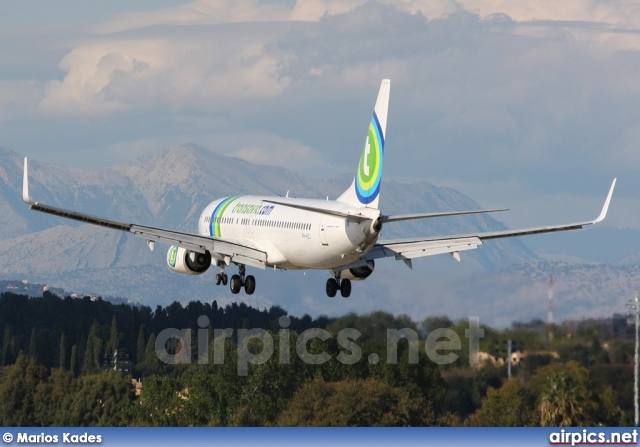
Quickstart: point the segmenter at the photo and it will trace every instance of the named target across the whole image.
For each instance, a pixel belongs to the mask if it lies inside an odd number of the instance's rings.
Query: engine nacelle
[[[194,252],[178,246],[171,246],[167,255],[167,265],[174,271],[180,273],[194,275],[198,275],[203,273],[210,267],[212,258],[210,252],[202,253]]]
[[[355,267],[341,271],[340,274],[341,279],[359,280],[363,280],[369,277],[373,273],[375,266],[374,262],[373,261],[368,261],[367,265]]]
[[[376,220],[372,221],[372,222],[369,228],[369,234],[372,235],[376,235],[381,232],[382,226],[382,220],[379,216]]]

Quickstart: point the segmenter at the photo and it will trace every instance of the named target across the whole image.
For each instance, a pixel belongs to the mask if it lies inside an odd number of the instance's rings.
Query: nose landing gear
[[[225,272],[225,264],[222,262],[218,261],[217,260],[215,265],[219,267],[220,269],[220,273],[216,274],[215,278],[215,282],[216,286],[221,284],[226,286],[228,282],[228,277],[226,273]]]
[[[217,274],[216,275],[215,280],[215,284],[218,285],[222,284],[223,285],[227,285],[228,279],[228,277],[226,273],[222,272]]]
[[[255,277],[251,275],[245,276],[245,265],[239,265],[239,274],[232,275],[230,280],[224,270],[225,268],[225,263],[220,262],[218,266],[220,269],[220,273],[216,274],[215,279],[215,284],[220,285],[221,284],[225,286],[229,283],[231,292],[237,295],[244,286],[246,295],[250,295],[255,292],[256,284]]]

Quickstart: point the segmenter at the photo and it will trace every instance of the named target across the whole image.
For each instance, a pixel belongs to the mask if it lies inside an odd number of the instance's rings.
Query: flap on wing
[[[266,267],[265,261],[261,261],[256,259],[252,257],[243,256],[243,255],[236,254],[232,256],[232,261],[241,264],[243,264],[257,268],[263,269],[263,271]]]
[[[367,259],[373,259],[387,257],[394,257],[398,260],[410,259],[415,258],[440,254],[451,253],[478,248],[477,247],[483,243],[478,237],[467,237],[461,238],[435,240],[396,242],[380,243],[375,245],[373,249],[367,254]]]
[[[154,228],[135,225],[131,225],[130,231],[135,235],[146,239],[164,243],[171,245],[177,245],[192,250],[201,252],[207,250],[211,253],[217,253],[223,256],[229,256],[232,262],[240,263],[264,269],[266,261],[266,253],[249,243],[241,241],[229,240],[198,235],[194,235]]]

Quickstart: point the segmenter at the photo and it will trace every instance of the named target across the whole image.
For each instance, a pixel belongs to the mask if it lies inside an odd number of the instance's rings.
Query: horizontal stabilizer
[[[337,216],[338,217],[349,218],[353,220],[360,221],[370,220],[372,218],[369,216],[365,216],[357,214],[351,214],[336,210],[326,208],[318,207],[306,204],[293,202],[291,199],[285,200],[279,200],[263,199],[262,201],[265,203],[270,203],[284,206],[308,211],[316,212],[322,214]]]
[[[459,211],[438,212],[430,213],[406,214],[387,216],[382,216],[382,222],[385,223],[393,222],[416,219],[421,219],[452,216],[484,213],[488,213],[508,211],[508,209],[494,209],[490,210],[481,210]]]

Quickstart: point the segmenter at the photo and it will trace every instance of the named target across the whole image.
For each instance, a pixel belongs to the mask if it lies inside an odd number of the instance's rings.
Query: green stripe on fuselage
[[[218,210],[218,211],[213,217],[215,223],[214,226],[214,237],[221,237],[221,221],[223,217],[224,213],[230,204],[241,196],[237,195],[239,196],[229,197],[231,198],[226,199],[222,206]]]

